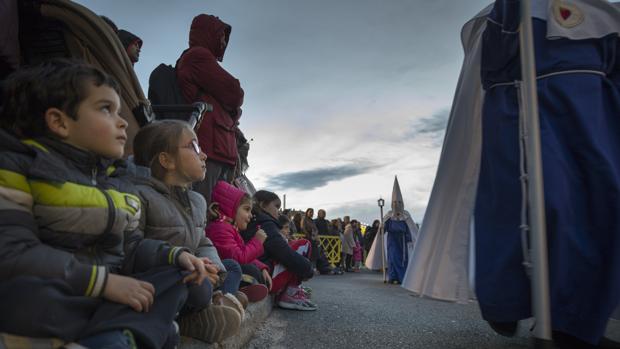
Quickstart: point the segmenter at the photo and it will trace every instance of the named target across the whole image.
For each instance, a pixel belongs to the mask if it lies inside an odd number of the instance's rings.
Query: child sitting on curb
[[[302,281],[310,279],[314,275],[312,264],[308,258],[311,254],[312,244],[307,239],[299,239],[288,242],[283,238],[280,232],[281,226],[277,219],[281,203],[280,199],[275,193],[263,190],[259,190],[254,196],[253,212],[254,216],[247,230],[249,236],[255,233],[259,226],[266,231],[267,237],[263,245],[264,253],[261,258],[262,262],[273,266],[273,285],[271,292],[276,295],[276,302],[280,308],[307,311],[317,310],[317,306],[309,298],[308,290],[300,287]]]
[[[165,120],[152,123],[141,129],[134,138],[134,161],[137,166],[136,175],[132,180],[136,186],[144,208],[140,226],[146,238],[168,241],[172,245],[186,247],[205,262],[209,280],[214,289],[221,286],[221,292],[217,292],[213,304],[202,311],[189,314],[182,313],[179,321],[181,334],[211,343],[219,342],[238,333],[244,313],[244,308],[235,296],[238,291],[241,278],[241,268],[237,262],[231,259],[221,261],[213,244],[204,234],[207,206],[203,196],[189,189],[192,183],[203,179],[205,175],[205,163],[206,155],[201,151],[194,132],[186,122],[175,120]],[[200,288],[189,288],[189,298],[193,297],[195,292],[202,292]]]
[[[212,203],[209,210],[209,223],[206,229],[206,236],[211,239],[221,258],[230,258],[235,260],[240,264],[244,274],[250,276],[251,282],[241,289],[248,297],[251,302],[256,302],[266,297],[271,286],[272,282],[269,271],[269,267],[257,259],[263,254],[263,243],[267,237],[264,231],[259,230],[254,238],[245,243],[238,231],[245,230],[252,217],[250,196],[241,190],[223,181],[219,181],[212,190]]]
[[[174,247],[162,241],[143,239],[137,229],[142,207],[132,185],[122,178],[123,162],[111,163],[122,157],[125,143],[127,122],[119,116],[120,101],[118,84],[106,74],[89,65],[67,60],[55,60],[36,67],[17,71],[5,81],[0,136],[0,312],[0,331],[23,336],[58,338],[92,348],[112,347],[173,348],[178,342],[178,332],[173,320],[186,301],[189,281],[200,287],[208,287],[204,262],[180,247]],[[199,308],[208,305],[208,299],[199,299],[192,307]]]

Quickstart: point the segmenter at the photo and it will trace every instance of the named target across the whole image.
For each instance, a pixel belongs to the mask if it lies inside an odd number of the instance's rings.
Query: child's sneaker
[[[318,309],[318,307],[316,303],[311,300],[309,296],[304,289],[303,286],[301,286],[296,289],[298,289],[297,293],[299,294],[299,297],[304,299],[306,303]],[[311,292],[311,290],[309,287],[308,290],[309,288]]]
[[[243,292],[239,291],[238,290],[235,294],[235,296],[239,301],[242,305],[244,309],[247,309],[249,302],[248,297]]]
[[[238,289],[246,295],[249,301],[253,303],[263,300],[268,294],[268,289],[265,285],[261,284],[255,284],[247,286]]]
[[[235,296],[229,293],[224,294],[220,291],[216,291],[213,296],[212,300],[213,304],[217,305],[221,305],[228,306],[234,309],[238,310],[241,316],[242,322],[245,317],[245,311],[242,304],[238,300]]]
[[[318,309],[316,305],[305,298],[303,293],[299,288],[289,287],[283,292],[278,296],[278,300],[277,305],[282,308],[287,309],[305,311],[313,311]]]
[[[311,299],[312,293],[312,289],[310,287],[304,286],[299,286],[299,289],[304,292],[304,294],[307,299]]]
[[[210,343],[219,343],[239,332],[242,320],[240,313],[234,308],[223,305],[217,305],[213,304],[202,311],[184,316],[179,319],[180,331],[181,335],[198,339]]]

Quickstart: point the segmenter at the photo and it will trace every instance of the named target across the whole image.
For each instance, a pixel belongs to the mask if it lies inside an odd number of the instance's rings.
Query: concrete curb
[[[250,341],[259,325],[270,315],[273,307],[273,302],[272,297],[268,297],[260,302],[250,304],[246,310],[246,316],[241,326],[240,332],[234,336],[229,338],[223,342],[210,344],[196,339],[186,337],[182,337],[180,345],[180,349],[239,349],[245,346]]]

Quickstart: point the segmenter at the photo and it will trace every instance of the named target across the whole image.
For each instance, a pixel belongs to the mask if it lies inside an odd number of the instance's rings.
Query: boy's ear
[[[50,108],[46,110],[44,115],[47,126],[50,131],[55,135],[63,139],[67,138],[69,134],[69,129],[70,125],[68,125],[68,116],[64,112],[57,108]]]
[[[171,155],[166,152],[160,152],[158,156],[158,160],[160,164],[164,169],[169,170],[174,170],[176,165],[174,158]]]

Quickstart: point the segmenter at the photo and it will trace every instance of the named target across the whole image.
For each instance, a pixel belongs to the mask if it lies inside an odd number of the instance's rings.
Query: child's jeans
[[[239,289],[240,284],[242,276],[242,270],[240,264],[236,261],[232,259],[223,259],[222,262],[226,268],[227,274],[226,278],[223,283],[221,290],[224,294],[229,293],[234,295]]]
[[[117,330],[115,331],[110,331],[97,334],[83,339],[77,343],[87,348],[115,349],[129,349],[134,348],[135,343],[133,341],[124,331]]]
[[[193,313],[200,311],[204,309],[210,305],[213,293],[213,287],[211,283],[208,279],[205,279],[201,285],[188,284],[188,296],[186,301],[183,307],[180,312],[180,315],[183,315]]]
[[[106,301],[100,298],[77,296],[71,286],[61,279],[51,279],[28,276],[21,276],[0,282],[0,314],[11,314],[11,316],[0,316],[0,331],[29,337],[55,337],[67,341],[74,341],[88,338],[97,334],[129,329],[140,348],[161,348],[168,338],[172,321],[185,302],[188,294],[188,286],[180,282],[185,275],[176,267],[169,266],[156,268],[140,274],[132,275],[133,278],[151,283],[156,289],[153,305],[148,313],[140,313],[125,305]]]

